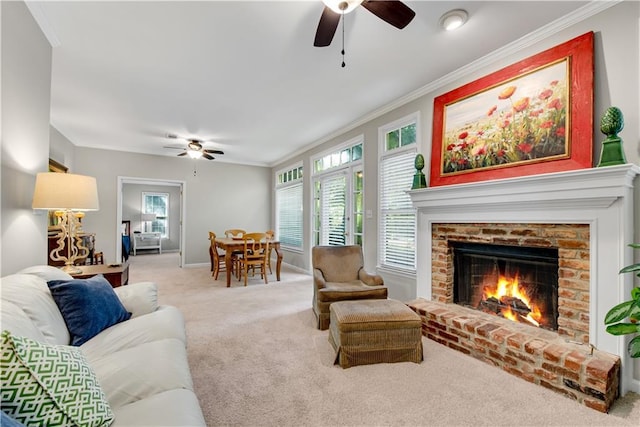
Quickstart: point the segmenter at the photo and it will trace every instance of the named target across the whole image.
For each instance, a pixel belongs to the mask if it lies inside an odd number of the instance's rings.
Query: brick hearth
[[[594,349],[590,345],[567,341],[554,332],[529,326],[454,304],[417,299],[407,304],[421,317],[423,335],[439,343],[469,355],[528,381],[545,387],[562,394],[598,411],[607,412],[618,395],[620,364],[620,357]]]

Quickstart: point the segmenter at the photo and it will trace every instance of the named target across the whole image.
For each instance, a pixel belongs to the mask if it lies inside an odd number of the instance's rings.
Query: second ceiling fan
[[[322,0],[325,5],[319,21],[314,42],[314,46],[319,47],[324,47],[330,45],[334,36],[342,15],[350,12],[360,5],[381,19],[399,29],[402,29],[410,23],[415,16],[415,12],[399,0]]]

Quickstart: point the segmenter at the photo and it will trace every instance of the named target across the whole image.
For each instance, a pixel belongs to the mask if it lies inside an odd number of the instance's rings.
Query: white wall
[[[2,51],[1,62],[2,111],[1,186],[0,228],[1,232],[0,255],[0,275],[6,275],[28,266],[47,262],[47,215],[43,212],[35,214],[31,207],[36,173],[48,171],[51,63],[52,54],[51,47],[23,2],[0,2]]]
[[[272,188],[269,168],[238,165],[200,159],[196,161],[172,156],[159,156],[77,147],[75,151],[75,169],[77,173],[97,177],[100,211],[87,213],[83,221],[83,228],[96,233],[96,241],[105,255],[105,263],[116,259],[116,246],[120,241],[119,226],[116,222],[117,210],[117,177],[140,178],[174,181],[186,181],[184,198],[186,215],[184,219],[185,246],[182,251],[186,264],[209,263],[209,249],[208,230],[220,235],[228,228],[242,228],[248,231],[264,231],[272,228],[271,208]],[[197,165],[197,175],[192,174]]]
[[[601,144],[604,137],[599,130],[600,117],[609,106],[615,105],[621,109],[625,117],[625,129],[620,133],[628,162],[640,164],[640,88],[639,84],[640,68],[640,1],[625,1],[579,23],[549,34],[536,33],[519,41],[520,49],[498,51],[483,60],[483,66],[469,66],[464,75],[448,78],[444,75],[441,81],[448,81],[437,87],[428,87],[429,91],[417,90],[418,94],[405,104],[376,118],[272,167],[274,172],[296,162],[303,161],[305,173],[305,207],[311,207],[311,168],[309,158],[360,134],[364,134],[365,209],[373,209],[374,217],[366,220],[364,245],[365,267],[370,270],[375,267],[378,253],[377,182],[378,167],[377,163],[378,149],[377,132],[379,127],[416,111],[420,112],[419,152],[424,153],[427,165],[430,159],[433,113],[433,105],[435,97],[589,31],[595,31],[594,60],[595,64],[593,145],[594,165],[599,161]],[[390,297],[405,300],[417,297],[415,278],[384,274],[386,284],[390,286]],[[305,269],[311,270],[310,251],[310,234],[305,232],[305,253],[285,253],[285,259]],[[640,242],[640,181],[635,188],[636,230],[636,241]],[[305,230],[309,230],[309,212],[305,216]],[[423,172],[429,177],[428,165]]]
[[[75,173],[74,165],[75,153],[75,145],[54,127],[50,125],[50,135],[49,158],[54,160],[67,167],[69,173]]]

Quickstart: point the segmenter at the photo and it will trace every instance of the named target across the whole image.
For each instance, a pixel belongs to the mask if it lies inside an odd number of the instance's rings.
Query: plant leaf
[[[638,287],[631,289],[631,294],[633,300],[640,301],[640,288],[636,288]]]
[[[640,249],[640,243],[632,243],[627,246],[629,246],[636,249]]]
[[[636,322],[640,321],[640,300],[635,300],[635,305],[634,303],[629,311],[628,316],[632,323],[636,323]]]
[[[635,302],[634,300],[630,300],[619,304],[610,309],[606,315],[604,321],[605,325],[611,324],[622,320],[628,317],[629,312],[630,313]]]
[[[629,343],[628,347],[628,351],[630,355],[632,358],[636,358],[640,357],[640,335],[632,339]]]
[[[619,323],[610,325],[605,328],[607,332],[613,335],[622,335],[635,333],[640,332],[640,324],[624,323]]]
[[[640,263],[636,263],[638,264],[633,264],[625,267],[620,270],[619,272],[620,274],[625,273],[636,271],[640,271]]]

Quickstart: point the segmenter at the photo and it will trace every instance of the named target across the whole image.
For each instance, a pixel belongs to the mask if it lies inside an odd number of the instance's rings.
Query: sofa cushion
[[[64,319],[52,296],[45,280],[33,274],[14,274],[0,278],[0,291],[3,306],[6,302],[13,303],[22,310],[29,320],[33,323],[33,327],[22,323],[19,331],[4,326],[4,308],[3,312],[3,329],[9,329],[21,336],[25,328],[38,329],[44,338],[43,342],[50,344],[61,344],[68,345],[70,341],[70,336]],[[23,335],[41,341],[38,337],[31,334]]]
[[[202,426],[206,425],[197,397],[193,391],[185,389],[173,389],[146,397],[133,403],[125,405],[119,408],[113,408],[116,418],[111,427],[154,426]]]
[[[71,345],[78,346],[84,343],[108,327],[129,319],[131,315],[124,307],[116,295],[108,281],[101,274],[87,279],[59,280],[49,281],[48,285],[52,295],[62,314],[71,336]]]
[[[364,285],[361,281],[357,280],[356,281],[344,282],[327,282],[324,288],[318,289],[317,297],[318,301],[326,301],[331,302],[335,301],[359,299],[383,299],[387,297],[387,288],[383,286],[372,286]]]
[[[2,409],[11,417],[24,424],[30,425],[93,426],[105,426],[110,424],[114,416],[94,372],[88,364],[81,350],[67,346],[52,346],[22,337],[13,336],[5,330],[2,334],[1,351],[1,361]]]
[[[157,311],[143,316],[132,318],[127,321],[112,326],[103,331],[95,337],[82,344],[81,349],[89,360],[96,359],[109,354],[145,343],[170,338],[178,339],[186,345],[186,335],[183,314],[174,306],[161,306]]]
[[[87,359],[93,368],[108,400],[114,410],[126,404],[132,403],[158,393],[181,388],[193,390],[193,384],[184,343],[177,339],[165,339],[147,343],[143,343],[137,346],[111,353],[95,359],[87,354]]]

